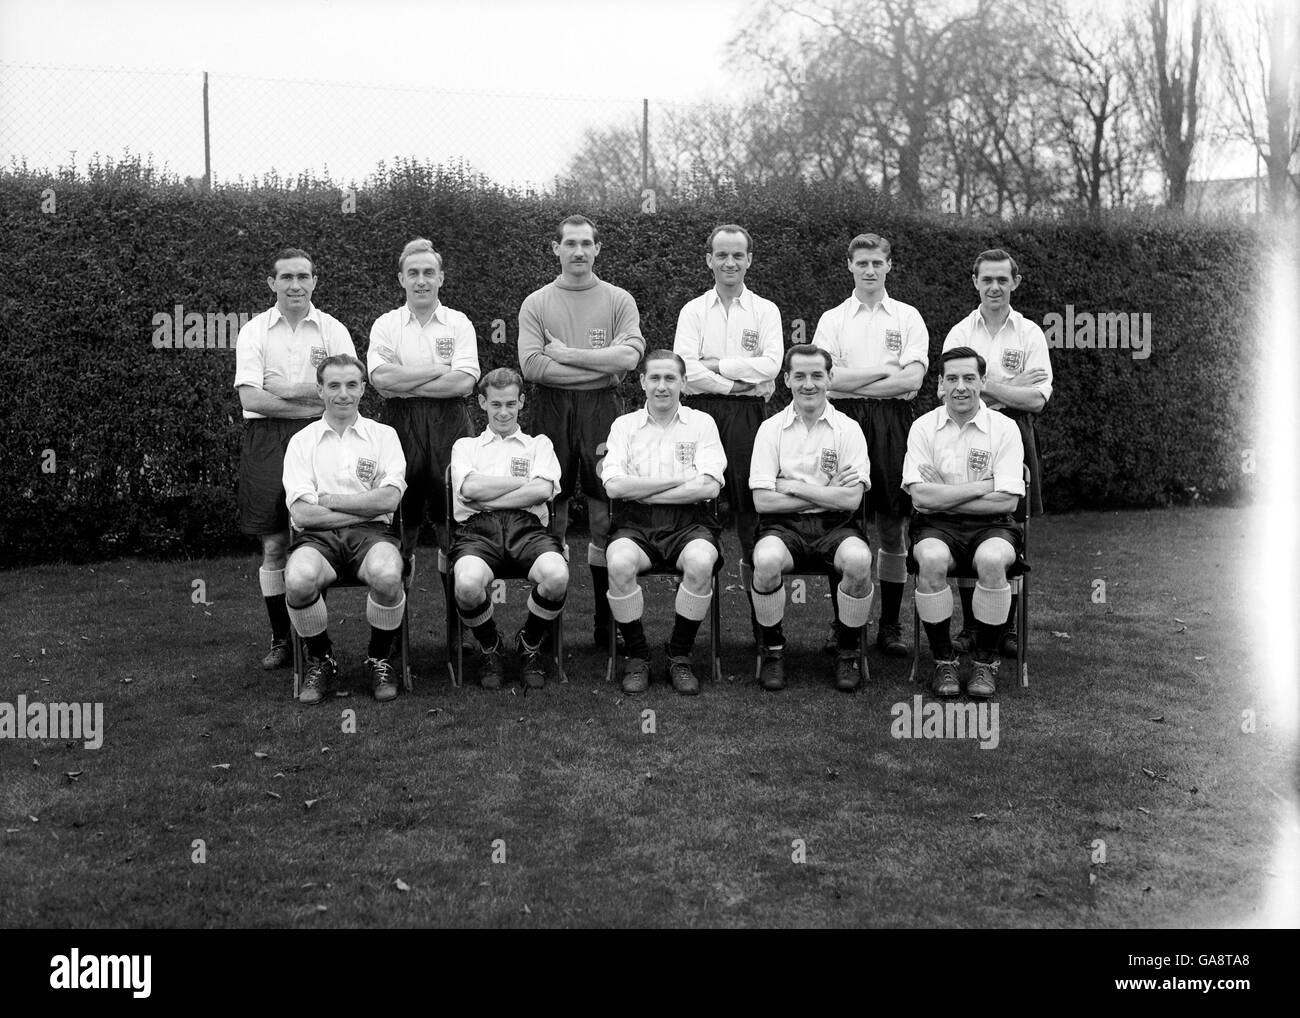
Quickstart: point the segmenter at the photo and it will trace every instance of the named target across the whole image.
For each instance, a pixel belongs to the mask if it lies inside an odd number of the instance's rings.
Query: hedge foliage
[[[51,178],[22,171],[0,174],[4,245],[0,258],[0,346],[10,378],[0,479],[12,498],[0,524],[4,565],[133,553],[198,556],[250,545],[239,534],[234,494],[241,414],[233,387],[233,330],[228,349],[155,349],[154,314],[184,311],[256,314],[270,305],[268,257],[282,245],[302,246],[314,255],[320,276],[314,302],[347,324],[363,358],[373,319],[402,301],[394,260],[407,238],[428,235],[445,257],[444,302],[469,314],[478,331],[483,369],[516,362],[517,308],[524,297],[557,273],[549,243],[556,221],[576,210],[552,197],[508,193],[452,170],[407,165],[378,175],[355,195],[355,212],[342,211],[350,196],[326,181],[203,191],[124,172]],[[946,331],[977,304],[969,273],[974,254],[985,247],[1004,246],[1018,258],[1024,278],[1014,306],[1037,321],[1066,309],[1150,313],[1154,353],[1143,361],[1122,350],[1054,350],[1055,394],[1040,422],[1048,510],[1165,504],[1173,500],[1245,495],[1241,461],[1255,418],[1253,373],[1259,354],[1255,291],[1262,261],[1257,236],[1243,228],[1172,220],[979,223],[908,214],[865,192],[791,184],[643,212],[639,199],[619,208],[585,209],[602,231],[598,274],[635,295],[649,343],[670,346],[679,308],[712,284],[704,259],[706,234],[717,222],[741,221],[756,238],[749,285],[781,307],[788,339],[800,319],[810,340],[819,314],[850,294],[846,244],[855,233],[872,229],[894,243],[889,293],[920,308],[930,330],[933,363],[919,409],[932,407],[938,354]],[[626,396],[634,404],[641,394],[629,378]],[[372,393],[364,413],[380,415]]]

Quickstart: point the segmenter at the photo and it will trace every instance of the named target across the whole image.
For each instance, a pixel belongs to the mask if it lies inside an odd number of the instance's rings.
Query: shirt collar
[[[987,405],[981,397],[977,411],[973,418],[967,422],[986,434],[990,434],[990,411]],[[943,402],[937,407],[940,412],[938,426],[936,430],[941,429],[948,424],[952,424],[960,430],[962,426],[949,414],[948,407]]]
[[[639,414],[637,426],[639,429],[655,423],[648,409],[644,405],[640,410],[635,412]],[[674,419],[684,424],[686,423],[684,412],[687,408],[680,403],[673,417],[664,427],[671,426]]]
[[[753,297],[752,292],[742,284],[741,292],[737,297],[732,299],[732,303],[737,303],[746,311],[752,310],[753,304]],[[716,286],[706,292],[706,308],[723,303],[723,298],[719,295]]]
[[[1015,308],[1010,308],[1007,319],[999,329],[1010,328],[1014,333],[1019,331],[1023,316]],[[972,322],[975,327],[983,327],[987,333],[988,328],[984,321],[980,308],[977,306],[972,315]]]
[[[361,439],[366,441],[370,440],[369,427],[370,421],[362,415],[358,415],[357,419],[345,429],[343,436],[349,431],[354,431]],[[315,441],[318,445],[325,437],[327,433],[336,433],[326,418],[323,413],[318,422],[320,429]]]
[[[785,415],[785,419],[782,423],[782,430],[792,426],[800,417],[798,410],[793,402],[788,404],[784,411]],[[831,425],[831,416],[834,411],[833,403],[827,398],[826,405],[817,420],[826,422]]]
[[[521,426],[516,423],[515,430],[510,434],[502,437],[492,430],[490,426],[485,428],[484,432],[479,436],[479,445],[484,446],[491,444],[495,441],[515,441],[522,444],[524,440]]]
[[[400,317],[400,323],[404,326],[414,322],[418,325],[418,320],[409,305],[405,304],[399,309]],[[444,312],[446,307],[440,300],[433,312],[431,320],[435,320],[442,324],[446,324],[446,318]]]
[[[872,308],[857,297],[856,290],[850,296],[847,302],[850,315],[856,314],[860,308],[871,312]],[[892,316],[895,314],[892,298],[885,292],[877,306],[886,313]]]
[[[323,331],[323,325],[320,312],[313,304],[309,303],[308,312],[302,321],[310,321]],[[271,307],[268,323],[268,329],[273,327],[285,317],[276,303]]]

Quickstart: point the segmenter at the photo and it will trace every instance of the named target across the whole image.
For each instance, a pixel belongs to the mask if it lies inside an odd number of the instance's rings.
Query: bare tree
[[[1182,11],[1177,5],[1172,19],[1170,0],[1148,0],[1144,22],[1130,21],[1130,32],[1135,42],[1134,83],[1151,143],[1165,178],[1168,207],[1182,211],[1185,205],[1187,177],[1196,143],[1201,96],[1200,68],[1203,48],[1203,0],[1192,0],[1189,46],[1184,47],[1177,15]]]
[[[793,0],[769,0],[732,43],[733,51],[746,55],[768,72],[772,99],[782,99],[804,131],[805,160],[824,179],[864,179],[878,174],[882,191],[895,190],[909,207],[923,207],[926,198],[922,170],[927,152],[941,137],[945,111],[980,69],[981,33],[996,7],[993,0],[974,0],[963,14],[950,15],[947,5],[931,0],[827,0],[818,4]],[[777,41],[781,24],[791,22],[804,24],[805,30],[792,47]]]
[[[1288,0],[1272,0],[1271,4],[1256,0],[1248,12],[1249,23],[1244,27],[1234,25],[1216,9],[1212,18],[1214,39],[1218,50],[1223,83],[1236,117],[1230,135],[1253,146],[1266,168],[1269,184],[1269,208],[1277,213],[1285,210],[1300,186],[1300,177],[1291,169],[1300,148],[1300,72],[1296,71],[1300,52],[1300,18]]]

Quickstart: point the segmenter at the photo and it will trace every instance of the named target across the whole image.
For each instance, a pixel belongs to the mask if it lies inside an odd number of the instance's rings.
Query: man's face
[[[484,394],[478,396],[479,406],[486,412],[489,428],[496,434],[504,437],[513,433],[516,428],[518,415],[524,404],[524,399],[518,388],[512,384],[501,388],[489,386]]]
[[[276,261],[274,268],[274,275],[268,277],[268,285],[276,296],[277,304],[283,314],[290,311],[305,312],[308,306],[317,281],[312,264],[307,258],[289,258]]]
[[[646,404],[649,409],[667,413],[676,409],[680,402],[684,379],[676,360],[669,358],[657,358],[646,365],[645,372],[641,377],[641,383],[646,396]]]
[[[444,277],[437,258],[432,252],[418,252],[407,257],[397,279],[405,291],[408,306],[415,310],[427,310],[435,306]]]
[[[944,395],[944,403],[950,413],[966,414],[976,409],[980,395],[983,389],[983,380],[979,374],[977,360],[972,357],[950,359],[943,367],[941,379]]]
[[[860,248],[855,250],[848,262],[848,268],[854,279],[856,289],[871,297],[878,297],[884,293],[886,277],[892,266],[891,260],[878,249]]]
[[[318,394],[324,405],[326,414],[334,419],[341,420],[349,419],[359,412],[359,402],[365,389],[365,384],[360,370],[352,365],[331,365],[325,368],[321,381],[318,385]]]
[[[784,373],[784,382],[792,393],[793,402],[798,410],[809,412],[819,412],[824,408],[832,373],[827,369],[824,358],[820,355],[796,354],[791,359],[789,370]]]
[[[745,235],[735,232],[721,232],[714,237],[711,253],[706,255],[706,263],[712,270],[716,285],[737,286],[743,283],[746,272],[752,262],[752,254],[748,252]]]
[[[1010,260],[1002,261],[984,261],[980,263],[977,274],[972,277],[976,289],[980,296],[982,309],[988,312],[998,312],[1010,307],[1010,295],[1019,284],[1020,277],[1013,274]]]
[[[553,251],[559,259],[562,273],[572,277],[585,277],[591,273],[594,262],[600,251],[600,245],[594,241],[592,227],[585,224],[581,225],[565,224],[561,241],[552,241]]]

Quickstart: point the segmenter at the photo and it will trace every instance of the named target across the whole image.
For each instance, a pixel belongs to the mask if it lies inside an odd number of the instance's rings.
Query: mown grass
[[[252,556],[170,564],[136,560],[13,571],[2,576],[6,661],[0,700],[104,701],[107,731],[101,750],[55,741],[0,741],[0,923],[9,926],[1028,926],[1056,927],[1251,924],[1266,915],[1280,799],[1295,801],[1295,757],[1269,719],[1276,708],[1251,661],[1243,562],[1250,516],[1241,509],[1051,516],[1035,523],[1030,690],[1003,675],[998,748],[981,751],[974,741],[894,740],[891,707],[920,691],[906,683],[906,663],[871,655],[872,681],[859,696],[836,694],[820,644],[828,611],[822,585],[789,612],[791,688],[773,696],[753,684],[748,621],[730,549],[724,596],[724,683],[681,699],[659,678],[645,697],[627,698],[603,680],[603,657],[590,647],[591,591],[580,568],[569,600],[570,682],[524,696],[520,688],[492,693],[447,682],[440,589],[425,552],[413,600],[416,694],[379,706],[361,691],[313,709],[289,701],[287,672],[261,673],[265,626]],[[356,682],[366,629],[360,593],[333,597],[331,628],[348,676]],[[648,583],[651,645],[661,648],[671,609],[670,587]],[[513,633],[524,605],[517,586],[500,612],[503,633]],[[1257,733],[1241,733],[1241,710],[1257,711]],[[210,604],[192,604],[193,580],[203,579]],[[1093,580],[1106,580],[1107,603],[1092,603]],[[356,711],[356,734],[342,732],[342,711]],[[645,709],[655,711],[655,734],[643,732]],[[203,839],[207,861],[194,862],[194,839]],[[1106,863],[1094,863],[1097,839],[1106,841]],[[801,841],[807,862],[791,861]]]

